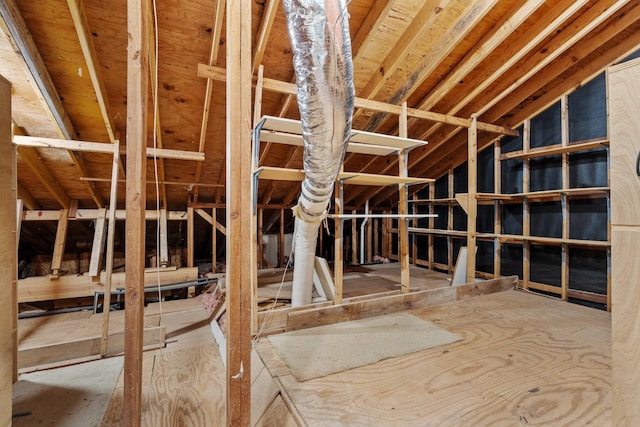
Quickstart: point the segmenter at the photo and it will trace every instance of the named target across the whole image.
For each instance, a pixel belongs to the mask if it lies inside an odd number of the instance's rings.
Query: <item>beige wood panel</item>
[[[0,425],[11,425],[12,389],[14,374],[15,344],[16,303],[17,255],[15,231],[16,231],[16,202],[14,154],[14,149],[11,143],[11,87],[9,82],[0,76],[0,198],[3,202],[0,214],[0,237],[5,243],[0,251],[0,275],[3,279],[0,291]]]
[[[610,317],[608,313],[516,291],[507,291],[448,304],[411,311],[416,315],[463,337],[463,341],[457,343],[391,359],[345,372],[304,382],[296,382],[290,374],[278,377],[307,425],[453,425],[457,426],[530,425],[609,425],[611,417]],[[265,358],[268,365],[273,358]],[[276,372],[283,373],[282,366]]]
[[[640,225],[640,178],[638,169],[640,160],[640,110],[640,58],[611,68],[609,74],[610,137],[611,141],[610,146],[611,157],[610,164],[611,194],[611,224],[632,225]]]
[[[613,387],[613,420],[615,426],[634,426],[640,424],[640,345],[640,276],[640,264],[637,259],[637,255],[640,251],[640,227],[618,228],[614,226],[612,233],[612,252],[611,256],[612,268],[612,357]]]
[[[226,426],[225,401],[225,370],[216,345],[208,344],[181,350],[145,353],[143,364],[143,390],[142,403],[143,411],[142,426]],[[102,420],[102,426],[122,426],[123,387],[121,381],[115,388],[110,404]]]

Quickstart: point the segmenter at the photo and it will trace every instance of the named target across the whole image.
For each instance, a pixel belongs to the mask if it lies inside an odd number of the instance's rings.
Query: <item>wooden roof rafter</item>
[[[158,12],[153,8],[149,8],[148,11],[150,25],[146,27],[148,32],[147,38],[149,45],[149,72],[151,92],[153,103],[153,109],[155,144],[154,149],[163,149],[162,132],[160,117],[158,87],[159,79],[157,71],[158,70],[157,45],[157,26],[154,24],[157,23],[157,17],[153,14]],[[165,181],[165,165],[163,159],[155,156],[153,162],[157,178],[159,204],[162,209],[167,209],[167,196],[166,185],[162,183]]]
[[[213,27],[212,39],[208,64],[211,66],[217,65],[219,53],[222,30],[224,22],[225,9],[226,5],[226,0],[218,0],[216,4],[215,19]],[[201,125],[199,143],[199,152],[204,152],[205,148],[209,116],[211,105],[211,100],[213,93],[213,83],[212,79],[207,79],[204,104]],[[195,183],[200,183],[202,172],[202,164],[197,164],[194,179]],[[192,190],[192,201],[197,203],[199,195],[199,186],[195,185]],[[223,171],[221,177],[225,176]]]
[[[447,33],[445,37],[424,56],[421,62],[417,65],[416,70],[403,86],[387,101],[391,104],[400,104],[406,101],[409,95],[420,86],[431,73],[433,73],[438,66],[473,29],[487,14],[497,2],[497,0],[492,1],[474,2],[467,8],[462,16],[457,21],[452,30]],[[383,112],[379,112],[374,116],[365,130],[375,132],[389,115]],[[409,124],[411,124],[413,118],[409,116]]]
[[[545,66],[544,76],[539,73],[522,84],[518,89],[514,90],[483,114],[483,119],[497,121],[526,99],[537,87],[542,96],[536,99],[541,103],[531,103],[508,119],[514,125],[540,112],[540,105],[548,105],[556,100],[562,95],[589,81],[608,64],[630,53],[640,44],[640,6],[627,5],[627,7],[616,12],[619,17],[616,26],[606,25],[602,30],[585,36],[580,43],[571,47],[558,58]],[[442,145],[435,143],[423,162],[413,166],[412,174],[419,176],[425,174],[438,177],[447,168],[455,166],[451,159],[458,158],[458,150],[455,144],[465,139],[466,135],[455,130],[442,129],[434,135],[434,141],[447,140],[447,144]],[[392,193],[387,190],[378,193],[372,201],[380,204],[392,197]],[[477,145],[481,149],[492,143],[495,138],[484,136]],[[549,85],[543,86],[544,77],[549,80],[549,76],[556,76]],[[594,59],[589,59],[589,66],[583,66],[580,62],[595,54]],[[533,68],[524,64],[523,69]],[[590,20],[592,15],[588,15],[584,19]],[[574,68],[569,75],[565,71]],[[609,46],[602,50],[600,46]]]
[[[37,47],[27,28],[19,9],[14,0],[7,0],[0,3],[0,22],[4,30],[10,37],[12,45],[22,58],[21,64],[26,75],[32,76],[30,81],[34,90],[44,105],[46,110],[53,120],[61,137],[71,139],[75,134],[73,127]],[[26,148],[20,151],[21,157],[31,159],[27,163],[33,172],[38,176],[41,181],[47,177],[54,177],[51,173],[41,160],[36,150]],[[63,207],[68,207],[62,203],[70,203],[71,198],[55,178],[53,182],[41,182],[48,188]],[[70,151],[69,156],[82,175],[87,173],[87,168],[80,154]],[[99,208],[104,206],[104,202],[93,183],[85,183],[91,197]]]
[[[419,108],[431,108],[472,71],[498,46],[506,41],[520,25],[528,19],[545,1],[536,0],[529,2],[523,7],[519,8],[504,21],[495,32],[487,35],[476,50],[447,76],[420,104]],[[559,3],[545,15],[544,20],[540,22],[542,30],[533,34],[531,39],[503,64],[446,113],[450,114],[458,113],[475,97],[496,81],[523,58],[539,45],[545,38],[553,34],[561,26],[578,12],[588,0],[578,0],[571,4]],[[452,138],[463,128],[459,127],[453,130],[447,129],[445,135],[440,134],[435,143],[427,148],[416,150],[411,157],[409,164],[410,169],[426,159],[433,152]],[[436,123],[420,135],[419,139],[431,138],[436,131],[442,127],[443,123]],[[366,194],[370,199],[381,193],[389,194],[383,189],[374,189],[372,193]],[[551,62],[556,56],[547,55],[544,64]],[[493,105],[499,101],[494,98],[489,102]],[[382,173],[395,165],[389,164]],[[480,115],[486,110],[481,109],[476,114]],[[363,200],[363,196],[357,196],[359,200]],[[346,199],[347,203],[354,199]],[[411,124],[415,124],[414,118]]]

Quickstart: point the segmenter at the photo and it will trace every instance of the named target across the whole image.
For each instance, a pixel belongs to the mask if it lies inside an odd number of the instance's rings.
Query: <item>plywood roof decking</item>
[[[417,0],[352,0],[349,4],[351,34],[354,41],[354,81],[358,97],[421,108],[466,118],[480,111],[479,121],[513,127],[618,58],[640,46],[640,3],[631,0],[565,1],[489,0],[484,2]],[[96,54],[89,62],[85,59],[67,0],[7,0],[21,15],[55,87],[54,97],[59,97],[75,133],[74,138],[109,143],[110,137],[89,72],[91,62],[102,80],[103,102],[115,136],[126,143],[126,0],[70,2],[78,5],[86,20],[85,33]],[[201,166],[200,181],[209,184],[225,185],[225,86],[214,80],[206,137],[200,135],[207,80],[197,76],[198,64],[209,64],[217,2],[205,1],[158,0],[158,90],[160,139],[164,148],[198,151],[202,138],[206,160]],[[453,126],[415,119],[409,121],[409,138],[428,139],[430,145],[413,150],[409,155],[410,176],[434,178],[466,159],[466,134]],[[31,84],[22,62],[4,28],[0,37],[0,73],[14,83],[13,107],[15,123],[32,136],[60,137],[56,124]],[[70,197],[79,200],[81,207],[95,207],[95,201],[82,177],[106,179],[110,177],[110,158],[102,155],[82,155],[86,171],[80,171],[66,153],[56,154],[51,150],[38,150],[38,156]],[[262,61],[265,77],[291,83],[293,75],[290,47],[281,5],[277,8],[270,31],[264,39]],[[19,157],[19,185],[45,209],[60,208],[60,203]],[[397,160],[351,152],[345,163],[345,170],[371,173],[396,174]],[[357,109],[353,128],[397,135],[398,117]],[[301,148],[272,144],[264,156],[266,165],[294,168],[301,167]],[[289,96],[266,91],[261,113],[297,119],[296,101]],[[274,182],[260,187],[260,203],[290,203],[297,196],[298,183]],[[164,160],[165,181],[189,183],[196,181],[196,169],[191,161]],[[373,205],[384,205],[395,198],[394,190],[373,188],[346,193],[347,205],[358,205],[371,198]],[[169,209],[183,209],[194,192],[193,186],[166,185]],[[272,0],[253,2],[252,32],[257,36]],[[198,202],[224,202],[224,189],[204,185],[198,189]],[[215,64],[225,67],[225,40],[223,31]],[[108,183],[94,182],[96,194],[108,200]],[[497,135],[481,132],[479,147]],[[149,205],[155,205],[155,191],[148,191]],[[146,179],[154,181],[154,171],[150,166]],[[154,126],[149,124],[149,146]],[[125,199],[120,191],[120,208]]]

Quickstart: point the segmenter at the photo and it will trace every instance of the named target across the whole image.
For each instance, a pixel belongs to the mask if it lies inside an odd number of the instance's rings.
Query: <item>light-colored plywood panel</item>
[[[632,225],[640,225],[640,169],[640,122],[638,118],[640,111],[640,59],[611,68],[609,74],[610,131],[611,171],[611,224]]]
[[[610,314],[516,291],[507,291],[453,303],[413,310],[414,314],[463,337],[463,341],[446,346],[387,360],[357,369],[304,382],[297,382],[290,374],[278,377],[295,406],[308,425],[444,425],[467,426],[490,425],[582,425],[588,422],[598,425],[609,425],[611,415],[610,344]]]
[[[0,251],[0,276],[3,282],[0,291],[0,424],[11,425],[12,389],[14,374],[14,367],[16,339],[16,319],[17,313],[16,290],[17,268],[16,226],[15,150],[11,143],[11,84],[0,75],[0,198],[3,202],[0,214],[0,237],[4,243]]]
[[[612,322],[613,402],[613,418],[615,426],[633,426],[640,424],[640,345],[640,292],[640,265],[632,254],[638,254],[640,250],[640,228],[617,229],[614,225],[612,233],[611,261],[612,265]]]

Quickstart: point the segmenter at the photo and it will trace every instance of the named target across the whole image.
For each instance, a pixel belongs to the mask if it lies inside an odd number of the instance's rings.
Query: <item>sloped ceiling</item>
[[[411,107],[468,118],[477,113],[480,121],[512,127],[604,69],[608,64],[640,47],[640,1],[443,0],[351,0],[348,5],[353,44],[356,96],[400,105],[404,100]],[[27,135],[126,144],[126,65],[127,29],[125,0],[2,0],[0,41],[0,74],[13,83],[12,109],[16,132]],[[157,162],[160,196],[156,195],[154,162],[148,162],[148,206],[155,206],[157,198],[171,209],[184,209],[188,202],[225,203],[225,84],[197,77],[198,63],[225,67],[224,2],[208,0],[156,0],[154,20],[157,26],[157,51],[152,49],[152,94],[157,93],[158,114],[149,113],[149,147],[153,144],[153,129],[157,130],[156,144],[164,148],[205,153],[205,162],[165,159]],[[18,159],[19,193],[30,208],[57,209],[75,199],[81,207],[95,207],[108,202],[112,159],[108,155],[22,147]],[[254,63],[264,65],[264,77],[293,82],[292,60],[282,7],[277,0],[253,0]],[[428,146],[409,153],[410,175],[436,178],[466,159],[466,131],[455,127],[421,120],[409,120],[409,136],[430,141]],[[289,205],[297,198],[299,183],[267,182],[260,187],[260,204]],[[390,204],[398,197],[395,189],[369,187],[347,190],[346,206],[359,206],[369,199],[376,205]],[[392,134],[397,133],[397,117],[356,110],[353,128]],[[396,159],[353,154],[346,159],[345,170],[396,173]],[[272,145],[262,156],[265,165],[301,167],[301,149]],[[297,106],[291,97],[265,91],[262,113],[297,118]],[[497,135],[481,133],[481,147]],[[124,183],[119,184],[120,208],[124,207]]]

